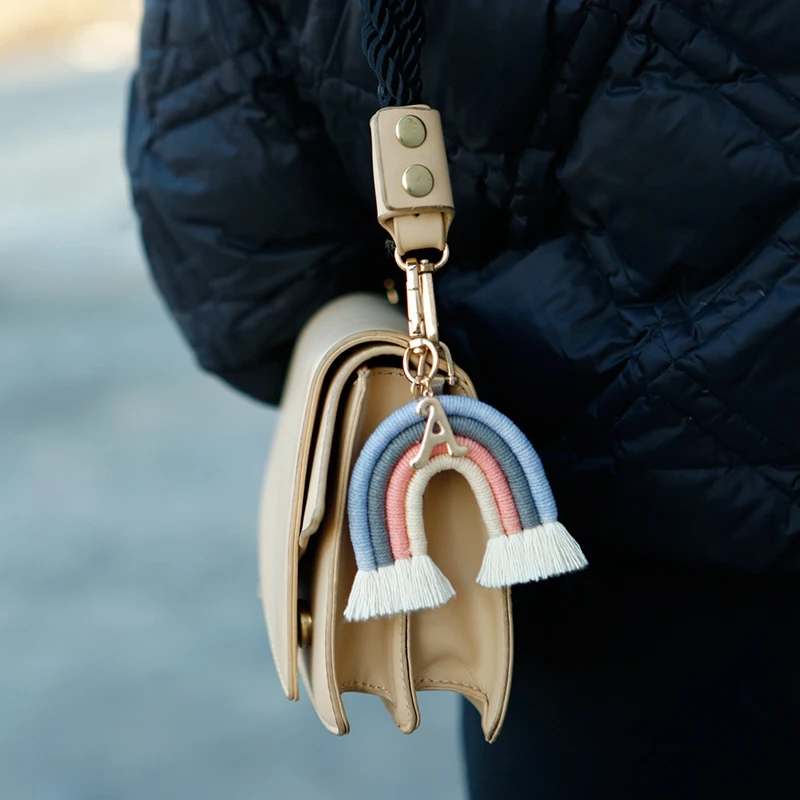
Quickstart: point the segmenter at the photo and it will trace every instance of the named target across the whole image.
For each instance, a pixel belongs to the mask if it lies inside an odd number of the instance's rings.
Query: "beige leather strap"
[[[371,119],[373,166],[378,219],[393,238],[400,257],[413,250],[426,249],[445,250],[448,231],[454,216],[453,198],[440,114],[426,105],[384,108]]]

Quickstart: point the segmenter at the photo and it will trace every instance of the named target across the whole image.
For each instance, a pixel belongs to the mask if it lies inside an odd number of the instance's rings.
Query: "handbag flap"
[[[260,591],[273,656],[283,689],[288,699],[298,699],[297,645],[298,562],[301,554],[300,535],[303,527],[306,540],[321,518],[330,447],[317,447],[322,451],[309,470],[312,448],[320,435],[319,416],[323,411],[322,443],[331,441],[340,396],[346,382],[343,369],[338,371],[338,383],[329,386],[329,372],[349,356],[353,372],[368,359],[394,351],[401,354],[406,344],[404,316],[380,296],[360,294],[342,297],[325,306],[305,327],[296,345],[288,374],[265,477],[261,500],[259,534],[259,569]],[[314,498],[303,526],[304,508],[308,495]]]
[[[354,376],[350,374],[337,417],[333,456],[327,488],[327,509],[319,529],[315,534],[300,565],[301,589],[309,611],[310,635],[299,652],[300,673],[317,715],[329,731],[341,735],[349,733],[349,724],[342,698],[342,692],[360,692],[379,695],[402,731],[409,733],[419,725],[419,711],[412,685],[408,652],[408,618],[402,615],[354,623],[345,621],[344,611],[356,571],[354,553],[347,538],[348,528],[346,520],[347,493],[351,469],[365,439],[380,420],[380,407],[370,395],[371,376],[384,368],[362,366]],[[399,382],[407,394],[407,380],[399,370]]]
[[[334,438],[340,414],[340,402],[346,386],[357,369],[367,361],[383,356],[402,357],[403,349],[397,345],[376,343],[354,346],[336,362],[335,368],[329,370],[323,397],[316,414],[315,433],[312,447],[311,466],[305,498],[299,542],[300,553],[304,552],[310,536],[318,530],[325,512],[328,477]]]

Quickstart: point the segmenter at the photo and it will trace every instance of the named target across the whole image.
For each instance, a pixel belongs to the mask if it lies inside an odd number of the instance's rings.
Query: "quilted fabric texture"
[[[593,545],[748,571],[800,568],[800,46],[800,4],[794,0],[430,0],[424,65],[425,99],[443,115],[457,211],[451,237],[452,261],[436,281],[445,337],[482,394],[526,431],[543,457],[566,524],[591,554]],[[380,290],[385,277],[398,278],[375,220],[367,121],[377,108],[376,82],[360,50],[360,8],[356,0],[147,0],[140,64],[131,93],[126,157],[145,248],[158,286],[202,366],[262,401],[277,401],[292,343],[303,323],[325,300],[352,289]]]

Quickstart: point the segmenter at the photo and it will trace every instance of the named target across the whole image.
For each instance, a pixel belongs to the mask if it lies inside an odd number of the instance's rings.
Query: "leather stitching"
[[[486,703],[488,703],[488,698],[484,691],[475,686],[468,685],[458,681],[425,679],[420,679],[415,682],[416,687],[427,686],[454,686],[465,689],[472,692],[477,692]]]
[[[418,683],[422,681],[436,682],[437,679],[430,678],[426,678],[432,671],[450,664],[455,664],[459,667],[463,668],[469,675],[473,682],[472,688],[484,694],[486,693],[484,688],[474,671],[461,662],[458,662],[452,659],[440,659],[428,667],[420,676],[416,682]],[[442,681],[446,683],[449,681]]]
[[[351,681],[340,684],[340,689],[343,691],[354,688],[369,688],[378,691],[389,693],[390,691],[387,687],[377,684],[373,684],[368,682],[355,680],[356,681]]]
[[[383,686],[366,682],[354,681],[340,684],[339,688],[341,692],[360,690],[372,690],[368,693],[376,693],[391,705],[392,709],[396,709],[396,704],[393,700],[389,689]]]

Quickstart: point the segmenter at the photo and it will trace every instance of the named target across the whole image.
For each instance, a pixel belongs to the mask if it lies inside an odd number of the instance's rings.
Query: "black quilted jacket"
[[[451,237],[452,261],[436,280],[445,337],[482,394],[525,429],[544,459],[565,521],[583,545],[747,571],[797,570],[800,562],[800,4],[796,0],[428,0],[424,99],[443,114],[457,210]],[[277,401],[293,339],[313,310],[332,296],[354,289],[380,290],[385,277],[396,277],[375,218],[367,121],[377,108],[376,82],[361,51],[358,0],[147,0],[140,62],[131,97],[126,157],[145,247],[158,286],[203,367],[265,402]]]

